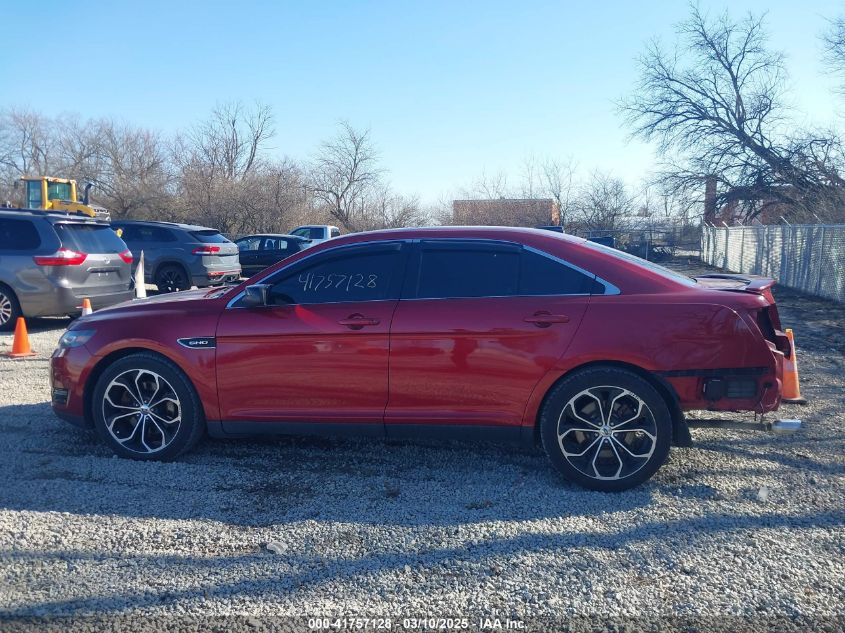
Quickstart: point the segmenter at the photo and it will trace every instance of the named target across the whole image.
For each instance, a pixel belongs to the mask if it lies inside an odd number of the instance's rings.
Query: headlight
[[[60,348],[75,348],[83,345],[91,339],[95,335],[96,331],[94,330],[72,330],[70,331],[66,331],[59,340],[58,344]]]

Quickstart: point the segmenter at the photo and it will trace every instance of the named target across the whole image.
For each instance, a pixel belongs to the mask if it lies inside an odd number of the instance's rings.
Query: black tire
[[[97,381],[92,399],[92,412],[96,431],[118,456],[139,460],[169,461],[192,449],[203,435],[206,427],[201,402],[191,382],[181,369],[167,359],[152,353],[137,353],[120,359],[106,368]],[[157,393],[150,395],[155,387]],[[130,388],[134,381],[135,389]]]
[[[15,294],[9,287],[4,284],[0,284],[0,331],[9,331],[14,329],[18,317],[22,316],[22,314],[19,303]]]
[[[648,381],[632,371],[613,367],[593,367],[567,376],[551,389],[541,409],[539,422],[542,445],[551,463],[569,480],[589,489],[606,492],[615,492],[630,489],[651,478],[668,458],[672,434],[671,415],[664,399]]]
[[[169,264],[163,266],[156,271],[155,279],[155,283],[159,291],[163,293],[169,293],[182,291],[190,289],[191,285],[188,274],[182,266],[174,264]]]

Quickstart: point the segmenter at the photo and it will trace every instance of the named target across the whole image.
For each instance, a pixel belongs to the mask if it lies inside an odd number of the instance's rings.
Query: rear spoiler
[[[750,275],[719,273],[713,273],[695,277],[694,279],[703,285],[716,289],[750,292],[763,295],[769,298],[770,292],[767,292],[776,284],[776,280],[772,278],[754,275]]]

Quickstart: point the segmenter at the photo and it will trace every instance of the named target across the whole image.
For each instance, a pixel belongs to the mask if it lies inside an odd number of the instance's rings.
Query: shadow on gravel
[[[411,442],[285,437],[262,440],[207,440],[175,463],[141,462],[116,458],[93,432],[82,430],[56,419],[47,403],[0,407],[0,434],[4,438],[0,455],[0,507],[7,509],[170,519],[206,519],[237,526],[277,526],[311,520],[399,526],[456,526],[493,521],[521,521],[633,511],[651,506],[655,491],[704,501],[718,497],[714,490],[697,488],[698,473],[685,471],[683,452],[673,452],[672,463],[660,471],[650,483],[619,495],[587,492],[560,479],[539,450],[466,443]],[[818,455],[818,438],[795,436],[776,453],[757,450],[752,442],[769,441],[759,436],[746,442],[698,441],[695,450],[745,458],[735,477],[755,476],[753,459],[824,476],[840,473],[840,467]],[[845,445],[845,436],[827,437],[827,448],[834,448],[830,442]]]
[[[650,505],[656,485],[651,483],[623,494],[603,495],[587,492],[560,479],[539,450],[466,443],[409,442],[286,437],[260,440],[204,441],[191,453],[172,463],[144,462],[115,458],[94,432],[79,429],[57,419],[47,403],[0,406],[0,480],[0,508],[21,511],[43,511],[169,519],[207,519],[238,526],[281,525],[311,520],[402,526],[455,526],[491,521],[522,521],[635,510]]]
[[[406,566],[419,571],[444,567],[469,566],[480,576],[489,576],[493,582],[497,576],[493,563],[498,560],[510,560],[524,554],[552,554],[576,559],[583,548],[614,550],[622,548],[636,553],[639,545],[654,538],[681,543],[719,533],[784,528],[793,530],[841,526],[845,520],[845,509],[792,516],[775,514],[757,515],[712,515],[669,521],[646,522],[612,533],[592,533],[520,534],[472,543],[413,552],[399,551],[369,553],[356,558],[327,560],[320,556],[297,553],[278,555],[266,552],[213,558],[189,556],[157,555],[126,555],[121,558],[126,566],[166,568],[171,575],[189,578],[212,578],[238,570],[239,579],[229,582],[206,582],[189,589],[179,589],[172,585],[165,590],[151,590],[69,600],[44,601],[20,610],[9,610],[1,614],[7,617],[19,617],[33,614],[109,614],[131,609],[201,602],[208,597],[231,599],[247,595],[253,600],[333,582],[340,578],[347,582],[354,578],[377,577],[381,574],[402,571]],[[113,556],[74,551],[44,553],[35,551],[3,552],[4,557],[26,561],[38,560],[43,564],[58,563],[74,567],[87,563],[112,560]]]

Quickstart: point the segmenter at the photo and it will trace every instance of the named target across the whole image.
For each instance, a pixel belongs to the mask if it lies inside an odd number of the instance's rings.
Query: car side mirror
[[[269,305],[268,297],[270,286],[269,284],[256,284],[245,287],[244,295],[241,301],[242,306],[250,308],[257,307],[263,307]]]

